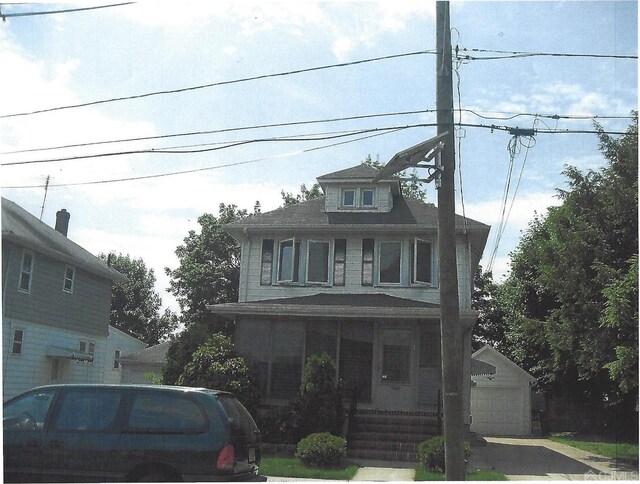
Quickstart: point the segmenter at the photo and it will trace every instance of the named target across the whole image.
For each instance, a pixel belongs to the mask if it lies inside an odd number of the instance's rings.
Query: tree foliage
[[[309,190],[304,183],[300,187],[300,193],[295,195],[290,192],[281,191],[281,194],[283,202],[283,206],[288,206],[322,197],[322,191],[320,185],[316,181]]]
[[[200,232],[190,231],[183,244],[177,247],[175,252],[179,260],[179,266],[175,269],[166,268],[165,271],[171,278],[169,291],[175,296],[181,309],[184,324],[203,323],[220,324],[220,320],[206,309],[206,305],[238,301],[240,262],[240,247],[236,240],[224,230],[224,225],[238,220],[247,216],[247,211],[238,209],[236,205],[220,204],[218,216],[204,214],[198,218]]]
[[[127,277],[127,282],[114,282],[112,291],[110,320],[110,324],[115,327],[141,340],[150,345],[154,345],[166,340],[177,327],[178,323],[176,315],[167,308],[161,315],[160,310],[162,302],[160,297],[154,288],[156,281],[153,269],[148,269],[141,258],[133,258],[128,255],[117,254],[100,254],[99,258],[109,263],[111,267]]]
[[[472,297],[472,309],[479,311],[479,315],[472,334],[472,344],[473,352],[488,344],[501,352],[505,352],[505,333],[507,329],[503,311],[500,304],[501,300],[499,296],[499,287],[493,280],[492,272],[483,272],[482,267],[478,266],[474,278],[474,285]]]
[[[207,388],[226,391],[234,393],[247,409],[251,412],[256,410],[260,398],[257,379],[243,358],[235,353],[233,344],[230,338],[220,333],[212,334],[194,353],[190,361],[186,366],[177,381],[178,385]]]
[[[638,331],[637,278],[638,231],[638,167],[637,118],[620,139],[613,139],[598,125],[600,148],[608,163],[602,170],[583,173],[574,167],[566,167],[564,173],[568,181],[568,190],[558,190],[562,205],[549,209],[545,217],[538,216],[531,223],[512,256],[510,276],[499,291],[509,328],[505,337],[509,355],[536,376],[544,389],[552,392],[560,389],[594,408],[616,405],[630,399],[637,402]]]
[[[423,184],[420,180],[415,169],[407,174],[406,171],[399,174],[405,178],[409,178],[406,180],[401,182],[402,193],[404,197],[421,201],[425,201],[426,197],[426,193],[423,189]],[[367,156],[363,162],[370,166],[377,169],[381,169],[384,165],[377,160],[379,159],[373,160],[370,154]]]

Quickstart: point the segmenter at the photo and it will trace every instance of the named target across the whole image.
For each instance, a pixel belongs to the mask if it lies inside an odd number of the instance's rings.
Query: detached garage
[[[509,359],[490,346],[486,345],[472,355],[473,359],[495,367],[495,374],[472,374],[471,411],[472,418],[471,431],[483,435],[506,436],[527,436],[531,434],[531,384],[537,380]]]

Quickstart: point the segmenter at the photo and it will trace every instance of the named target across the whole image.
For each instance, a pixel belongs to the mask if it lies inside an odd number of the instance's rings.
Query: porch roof
[[[440,306],[436,304],[377,293],[369,294],[317,294],[305,296],[213,305],[208,305],[207,309],[216,314],[229,318],[233,318],[239,315],[247,315],[277,317],[304,317],[354,319],[440,319]],[[460,316],[465,328],[474,322],[478,315],[477,311],[461,311]]]

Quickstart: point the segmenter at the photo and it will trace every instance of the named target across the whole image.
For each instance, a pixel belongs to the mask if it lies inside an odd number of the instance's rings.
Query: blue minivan
[[[253,480],[258,478],[261,453],[259,430],[250,414],[232,393],[207,389],[153,385],[85,385],[68,384],[38,387],[15,397],[4,404],[3,420],[4,480],[10,482],[203,481]]]

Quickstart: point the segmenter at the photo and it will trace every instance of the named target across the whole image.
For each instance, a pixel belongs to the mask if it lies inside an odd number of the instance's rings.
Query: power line
[[[65,187],[103,184],[150,179],[209,171],[223,168],[243,165],[262,161],[307,153],[349,143],[356,142],[361,140],[392,133],[401,130],[397,129],[361,137],[351,140],[334,143],[306,149],[272,156],[232,163],[201,168],[163,173],[152,175],[146,175],[135,177],[130,177],[124,178],[62,184],[49,184],[47,179],[48,187]],[[6,186],[1,188],[8,189],[42,188],[42,185],[24,185],[22,186]]]
[[[406,125],[369,128],[351,131],[344,134],[330,136],[310,138],[273,137],[269,138],[257,138],[232,142],[228,142],[223,146],[190,150],[177,150],[170,148],[143,149],[101,153],[34,160],[28,160],[9,162],[1,162],[0,166],[13,166],[64,161],[139,154],[191,154],[222,150],[248,144],[271,142],[317,141],[323,139],[330,139],[379,131],[388,131],[400,129],[427,127],[432,127],[438,125],[434,123],[416,123]],[[549,129],[536,129],[534,134],[598,134],[602,132],[595,130],[573,130],[565,129],[561,130]],[[464,123],[456,123],[455,126],[477,128],[511,132],[520,128],[493,124],[489,125]],[[622,131],[606,131],[602,134],[617,135],[629,134]],[[316,136],[317,134],[308,136]]]
[[[56,111],[83,107],[127,100],[144,98],[148,97],[168,94],[172,94],[203,89],[220,86],[271,78],[342,67],[350,66],[380,61],[418,55],[431,54],[435,54],[435,51],[426,50],[378,57],[343,63],[326,65],[283,72],[255,76],[188,87],[169,90],[156,91],[142,94],[112,98],[76,104],[43,109],[27,112],[16,113],[4,115],[0,115],[0,119],[38,114]]]
[[[463,48],[461,52],[477,52],[488,53],[507,54],[503,56],[494,56],[476,57],[468,55],[462,56],[461,57],[466,60],[494,60],[514,58],[535,57],[573,57],[596,58],[625,59],[638,59],[638,56],[628,55],[604,54],[578,53],[536,52],[507,51],[480,49],[469,49]]]
[[[0,17],[3,21],[7,18],[16,17],[24,17],[29,16],[44,15],[75,12],[91,10],[98,9],[121,6],[128,5],[136,3],[137,2],[125,2],[127,3],[122,3],[80,8],[50,11],[32,12],[13,13],[5,14],[0,13]]]

